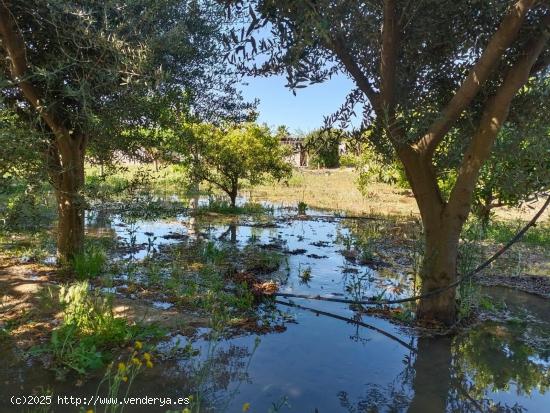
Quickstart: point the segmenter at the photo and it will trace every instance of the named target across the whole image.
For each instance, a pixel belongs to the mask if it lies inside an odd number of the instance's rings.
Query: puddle
[[[200,375],[199,387],[212,411],[239,412],[244,403],[250,403],[252,412],[266,412],[275,405],[283,412],[469,412],[473,411],[518,412],[544,412],[550,405],[550,325],[548,300],[523,293],[500,288],[485,289],[494,303],[503,302],[501,319],[488,321],[454,338],[419,338],[385,320],[369,316],[361,316],[361,326],[300,309],[279,305],[279,310],[286,314],[283,331],[260,336],[244,335],[214,343],[200,337],[192,342],[184,336],[175,333],[158,345],[159,359],[154,369],[137,378],[131,393],[143,396],[186,396]],[[286,275],[279,291],[297,294],[318,294],[350,298],[381,296],[390,299],[408,296],[412,292],[409,273],[410,259],[405,253],[389,263],[383,259],[398,250],[373,255],[357,248],[355,238],[362,225],[378,225],[339,218],[320,211],[307,211],[316,218],[296,219],[295,212],[275,209],[271,217],[261,223],[245,216],[237,223],[215,218],[180,216],[170,220],[139,221],[129,226],[119,217],[114,217],[108,225],[121,238],[141,248],[122,252],[122,258],[141,260],[167,246],[203,236],[214,243],[230,243],[240,249],[252,244],[266,251],[277,251],[285,257],[278,270]],[[8,395],[29,393],[33,388],[46,383],[58,394],[94,392],[97,381],[92,380],[75,390],[71,383],[54,382],[50,372],[24,364],[0,371],[0,405],[3,412],[17,411],[3,406]],[[349,318],[357,316],[346,304],[295,299],[295,303]],[[132,409],[137,412],[164,412],[169,409],[149,406]],[[159,309],[171,308],[172,303],[154,300],[151,305]]]

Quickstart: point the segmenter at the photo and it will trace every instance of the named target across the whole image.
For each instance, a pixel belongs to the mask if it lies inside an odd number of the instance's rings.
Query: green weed
[[[86,280],[100,275],[106,263],[107,257],[105,251],[99,246],[92,245],[83,252],[74,256],[73,261],[73,269],[78,280]]]
[[[311,281],[312,277],[312,270],[310,266],[308,266],[303,269],[302,269],[300,264],[298,271],[299,271],[298,277],[299,276],[301,282],[305,284],[307,284]]]
[[[151,336],[157,336],[162,333],[158,328],[139,325],[129,325],[125,319],[115,317],[112,308],[112,304],[110,299],[99,294],[91,292],[87,280],[67,286],[60,287],[59,296],[59,301],[63,309],[63,322],[61,326],[53,331],[50,342],[43,346],[32,349],[30,354],[39,354],[46,353],[51,355],[53,359],[52,367],[60,376],[64,376],[68,371],[74,371],[80,374],[102,367],[110,358],[108,350],[114,347],[123,345],[139,338]]]
[[[239,206],[231,206],[231,204],[225,200],[218,198],[211,197],[207,205],[198,207],[196,211],[197,215],[212,213],[228,215],[250,215],[268,213],[273,213],[273,207],[266,207],[258,203],[248,202]]]

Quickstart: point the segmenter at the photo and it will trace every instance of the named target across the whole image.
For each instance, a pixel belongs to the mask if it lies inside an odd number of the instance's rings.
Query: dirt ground
[[[46,339],[54,328],[61,322],[61,314],[57,299],[59,286],[64,282],[63,277],[55,267],[32,263],[22,263],[14,258],[0,255],[0,328],[8,329],[17,346],[26,349]],[[158,309],[145,302],[115,296],[113,309],[116,316],[126,318],[131,322],[153,323],[172,331],[178,331],[190,333],[197,327],[206,326],[207,320],[196,315],[179,313],[177,309]]]

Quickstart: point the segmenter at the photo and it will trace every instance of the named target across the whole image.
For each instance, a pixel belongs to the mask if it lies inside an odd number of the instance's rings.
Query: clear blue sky
[[[286,79],[282,76],[277,76],[253,78],[247,78],[243,81],[249,85],[242,85],[241,89],[246,100],[252,100],[257,97],[260,101],[258,109],[259,113],[259,122],[265,123],[269,126],[287,125],[292,133],[298,130],[307,132],[323,125],[323,117],[334,113],[344,102],[347,95],[353,88],[353,81],[344,75],[339,75],[326,82],[309,86],[305,88],[297,89],[295,97],[290,90],[285,87]],[[358,127],[359,121],[355,120],[351,123]],[[357,106],[356,110],[360,115],[361,109]]]

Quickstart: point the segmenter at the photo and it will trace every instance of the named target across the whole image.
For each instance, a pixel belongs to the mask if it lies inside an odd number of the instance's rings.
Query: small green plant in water
[[[308,208],[308,206],[306,202],[300,201],[297,206],[299,216],[300,215],[305,215]]]
[[[299,274],[300,282],[304,284],[308,284],[311,281],[312,277],[312,270],[310,266],[306,266],[303,270],[300,265],[299,270]]]

